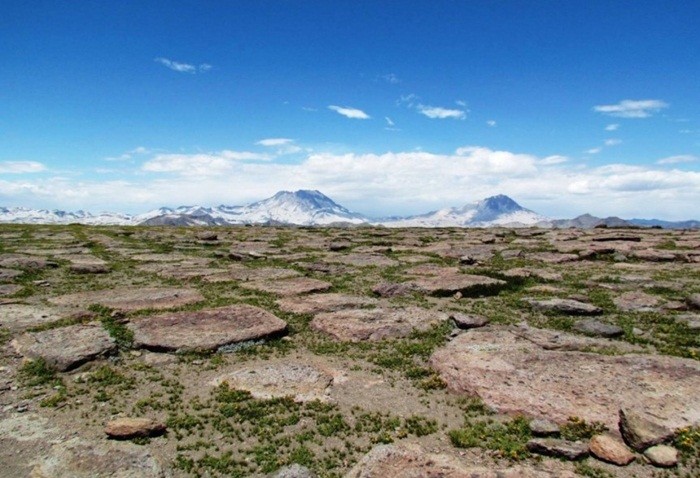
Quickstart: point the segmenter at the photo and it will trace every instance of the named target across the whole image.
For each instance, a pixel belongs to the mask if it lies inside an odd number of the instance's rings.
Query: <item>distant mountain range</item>
[[[372,219],[350,211],[318,191],[301,190],[294,192],[282,191],[267,199],[242,206],[230,206],[222,205],[214,207],[184,206],[173,208],[164,207],[138,215],[115,213],[92,214],[84,211],[68,212],[57,210],[39,210],[24,208],[0,208],[0,223],[49,224],[65,224],[76,223],[92,225],[162,225],[187,226],[265,224],[274,225],[323,226],[334,225],[382,225],[388,227],[490,227],[496,226],[519,227],[534,226],[548,228],[640,227],[687,228],[700,228],[700,221],[695,220],[674,222],[651,219],[634,219],[626,220],[616,217],[600,218],[585,214],[572,219],[550,219],[523,207],[507,196],[499,195],[459,207],[447,208],[416,216]]]

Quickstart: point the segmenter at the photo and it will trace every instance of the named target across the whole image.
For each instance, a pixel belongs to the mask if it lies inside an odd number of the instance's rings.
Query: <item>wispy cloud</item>
[[[420,104],[417,106],[417,110],[423,115],[429,118],[434,119],[466,119],[466,112],[462,110],[458,109],[451,109],[440,107],[431,106]]]
[[[46,168],[42,163],[34,161],[5,161],[0,163],[0,173],[7,174],[15,174],[36,173],[41,172],[46,170]]]
[[[344,107],[333,105],[328,106],[328,110],[329,109],[336,112],[341,115],[353,119],[370,119],[370,116],[362,110],[350,107]]]
[[[618,130],[620,125],[618,124],[610,124],[605,127],[605,131],[614,131]]]
[[[622,143],[622,140],[615,138],[610,138],[612,139],[607,139],[604,141],[604,145],[609,147],[618,145]]]
[[[395,126],[395,124],[391,118],[387,117],[385,117],[385,119],[387,123],[388,126],[391,127]]]
[[[699,157],[692,155],[675,155],[677,156],[672,156],[660,159],[656,163],[661,165],[674,164],[696,162],[700,160]]]
[[[233,171],[235,163],[243,161],[268,161],[272,159],[271,155],[258,153],[224,150],[216,153],[182,154],[160,154],[144,163],[141,169],[146,172],[163,173],[175,173],[190,177],[214,177]]]
[[[295,144],[293,139],[287,138],[267,138],[256,142],[256,144],[270,148],[275,148],[277,156],[278,155],[296,154],[304,150],[301,147]]]
[[[179,62],[162,57],[154,58],[154,61],[174,71],[184,73],[195,74],[198,72],[206,72],[212,69],[212,65],[205,63],[197,65]]]
[[[380,78],[386,82],[390,84],[397,84],[401,83],[401,80],[393,73],[387,73],[389,74],[382,75]]]
[[[485,123],[490,127],[495,127],[497,126],[497,122],[494,120],[489,120]]]
[[[588,154],[597,154],[601,152],[602,150],[602,148],[600,147],[597,147],[586,150],[587,155]]]
[[[611,116],[625,118],[646,118],[659,111],[669,106],[665,101],[654,99],[648,99],[646,100],[623,100],[616,104],[610,105],[600,105],[594,106],[593,110],[600,113]]]
[[[147,147],[139,146],[122,154],[118,156],[108,157],[104,158],[105,161],[127,161],[131,159],[136,155],[144,155],[152,153]]]

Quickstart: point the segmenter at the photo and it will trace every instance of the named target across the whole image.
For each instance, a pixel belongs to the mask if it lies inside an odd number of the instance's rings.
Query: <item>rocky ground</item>
[[[351,477],[696,477],[700,469],[700,231],[617,229],[572,230],[481,229],[282,228],[266,227],[188,228],[0,225],[0,477],[342,476]]]

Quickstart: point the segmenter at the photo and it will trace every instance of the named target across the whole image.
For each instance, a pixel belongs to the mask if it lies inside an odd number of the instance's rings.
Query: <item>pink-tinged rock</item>
[[[120,288],[83,292],[60,296],[49,299],[50,303],[57,305],[66,306],[84,307],[93,304],[98,304],[113,309],[125,312],[147,309],[165,309],[179,307],[203,301],[204,297],[195,289],[183,288],[162,288],[144,287],[142,288]]]
[[[593,455],[602,460],[620,466],[625,466],[632,462],[635,458],[634,453],[619,439],[607,434],[602,434],[592,437],[589,443],[589,450]]]
[[[108,422],[105,427],[105,432],[109,437],[117,439],[128,439],[140,437],[147,437],[159,435],[165,432],[167,425],[148,418],[135,418],[123,417]]]

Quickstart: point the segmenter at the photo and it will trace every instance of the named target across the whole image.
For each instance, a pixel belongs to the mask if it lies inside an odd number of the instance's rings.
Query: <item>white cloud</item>
[[[625,100],[613,105],[602,105],[594,106],[594,111],[602,113],[611,116],[626,118],[646,118],[659,111],[670,106],[662,100],[649,99],[647,100]]]
[[[387,123],[387,125],[391,127],[395,126],[395,123],[389,117],[385,117],[385,119]]]
[[[605,127],[605,131],[614,131],[618,130],[620,125],[618,124],[610,124]]]
[[[489,120],[485,123],[490,127],[495,127],[497,126],[497,122],[494,120]]]
[[[0,173],[7,174],[13,174],[36,173],[41,172],[46,170],[46,168],[42,163],[34,161],[5,161],[0,163]]]
[[[362,110],[350,107],[342,107],[333,105],[329,105],[328,108],[348,118],[355,119],[370,119],[370,116],[363,111]]]
[[[259,141],[255,144],[264,146],[270,148],[276,148],[275,154],[280,155],[294,154],[303,151],[301,147],[295,144],[293,139],[287,138],[268,138]]]
[[[269,155],[250,152],[243,152],[224,150],[217,153],[183,154],[159,154],[152,159],[144,163],[141,169],[146,172],[165,173],[176,173],[183,176],[200,177],[209,177],[218,176],[233,171],[235,167],[235,163],[241,161],[267,161],[272,159]]]
[[[92,182],[67,178],[0,180],[0,197],[5,205],[34,204],[38,207],[58,207],[63,209],[126,210],[137,212],[164,205],[201,204],[241,204],[267,197],[282,189],[318,189],[347,207],[366,214],[407,214],[420,213],[446,206],[455,206],[498,193],[507,194],[525,206],[544,214],[572,217],[587,212],[597,215],[618,215],[623,217],[656,216],[671,219],[686,219],[697,215],[697,206],[700,202],[700,172],[649,166],[611,165],[591,168],[557,155],[544,157],[478,146],[466,146],[456,150],[454,154],[437,154],[421,151],[391,152],[380,154],[348,154],[314,153],[297,163],[253,161],[267,158],[255,153],[230,151],[201,154],[158,154],[143,165],[142,170],[129,181]]]
[[[212,65],[205,63],[203,63],[198,66],[191,64],[178,62],[163,57],[159,57],[154,59],[154,61],[174,71],[185,73],[194,74],[198,72],[206,72],[212,69]]]
[[[432,119],[465,119],[466,115],[465,111],[458,109],[449,109],[447,108],[430,106],[419,104],[417,107],[418,111],[425,116]]]
[[[614,138],[612,138],[604,141],[604,145],[607,146],[614,146],[618,145],[622,143],[622,140]]]
[[[391,73],[380,76],[382,77],[381,78],[381,79],[390,84],[397,84],[401,83],[401,81],[395,74]]]
[[[700,160],[700,158],[696,156],[692,155],[675,155],[677,156],[672,156],[660,159],[656,163],[661,165],[670,164],[674,164],[695,162]]]
[[[280,146],[290,144],[294,142],[294,139],[284,138],[267,138],[256,142],[256,144],[268,147]]]
[[[587,154],[597,154],[601,152],[602,150],[602,148],[600,147],[594,147],[596,148],[592,148],[586,151]]]
[[[103,159],[106,161],[126,161],[131,159],[135,155],[144,155],[152,153],[147,147],[139,146],[118,156],[114,157],[107,157]]]
[[[458,106],[465,107],[467,106],[467,103],[465,101],[461,100],[456,100],[455,102]]]

